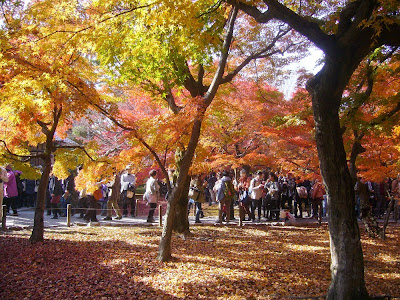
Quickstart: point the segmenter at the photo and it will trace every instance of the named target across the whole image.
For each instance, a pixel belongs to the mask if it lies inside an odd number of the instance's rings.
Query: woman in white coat
[[[146,183],[146,191],[144,195],[145,201],[146,199],[148,203],[150,207],[150,208],[147,220],[148,223],[154,222],[154,212],[156,208],[159,196],[159,193],[160,187],[157,180],[157,171],[155,170],[151,170],[149,174],[150,176]]]

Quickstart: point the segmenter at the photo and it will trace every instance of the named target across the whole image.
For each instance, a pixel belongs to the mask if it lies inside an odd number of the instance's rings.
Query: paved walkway
[[[93,225],[100,226],[159,226],[158,208],[155,215],[155,223],[146,223],[147,217],[142,215],[137,217],[124,217],[120,220],[116,220],[114,216],[112,221],[107,220],[103,220],[104,216],[97,215],[99,222],[91,224],[81,219],[78,214],[71,216],[71,226],[89,226]],[[6,220],[6,225],[9,230],[29,229],[33,228],[34,218],[34,208],[23,208],[18,211],[18,216],[7,215]],[[269,221],[262,218],[261,222],[252,222],[247,221],[243,222],[244,226],[252,225],[253,226],[261,225],[278,226],[317,226],[319,225],[317,220],[308,218],[297,219],[291,222],[277,221]],[[44,218],[44,224],[45,228],[56,227],[67,227],[67,217],[60,217],[57,219],[53,219],[45,213]],[[207,216],[201,219],[202,224],[195,224],[195,216],[189,216],[189,221],[191,226],[214,225],[218,216]],[[231,220],[230,225],[239,225],[238,214],[238,210],[235,209],[236,220]],[[327,221],[324,217],[322,224],[327,224]],[[382,219],[377,221],[381,223]],[[393,223],[392,219],[389,223]]]
[[[90,224],[79,217],[79,213],[71,217],[71,226],[85,226],[89,225],[112,226],[159,226],[158,209],[155,215],[155,223],[147,223],[147,216],[129,217],[124,217],[120,220],[116,220],[114,216],[112,220],[103,220],[104,216],[97,215],[98,223],[96,224]],[[6,225],[9,230],[25,229],[29,229],[33,227],[34,219],[34,208],[23,208],[18,210],[18,216],[7,215],[6,220]],[[298,219],[290,223],[286,223],[282,221],[268,221],[262,218],[261,222],[250,222],[246,221],[242,223],[245,225],[272,225],[276,226],[291,225],[318,225],[318,220],[305,218],[303,219]],[[44,228],[57,227],[67,227],[67,217],[58,217],[58,219],[52,219],[52,216],[48,216],[45,211],[44,220]],[[189,216],[190,225],[214,225],[218,216],[206,216],[201,219],[202,224],[195,224],[195,216]],[[236,219],[231,221],[230,224],[235,225],[239,225],[238,215],[238,211],[235,209]],[[325,219],[322,223],[326,223]]]

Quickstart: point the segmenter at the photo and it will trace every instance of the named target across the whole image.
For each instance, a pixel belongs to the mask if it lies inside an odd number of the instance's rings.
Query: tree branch
[[[334,37],[326,34],[320,29],[317,23],[310,21],[291,10],[276,0],[262,0],[268,6],[268,10],[266,12],[262,12],[255,7],[236,0],[226,0],[226,2],[232,5],[235,5],[247,14],[254,18],[259,23],[266,23],[273,19],[281,20],[314,43],[316,46],[329,55],[333,53],[336,48],[336,45]]]
[[[93,28],[98,24],[104,23],[105,22],[111,19],[127,14],[140,9],[147,8],[155,4],[156,3],[151,3],[149,4],[140,6],[132,8],[127,10],[105,18],[104,19],[99,21],[96,25],[93,25],[87,26],[79,30],[74,31],[68,30],[59,30],[55,31],[35,40],[32,42],[36,43],[53,35],[59,33],[71,33],[72,35],[64,44],[68,43],[69,39],[70,40],[76,35],[82,32]]]
[[[217,91],[222,79],[227,61],[230,46],[232,41],[234,25],[237,17],[238,11],[238,7],[235,6],[231,12],[230,18],[228,22],[228,28],[226,36],[224,41],[222,50],[221,51],[220,60],[217,71],[215,74],[211,84],[204,98],[205,100],[206,106],[210,105],[210,104],[214,97]]]
[[[199,67],[198,73],[198,77],[197,81],[198,85],[203,86],[203,81],[205,72],[203,64],[200,64]]]
[[[195,80],[191,72],[187,63],[187,61],[185,61],[184,68],[183,70],[186,75],[183,83],[184,87],[188,90],[193,98],[199,96],[203,96],[206,91],[204,86],[203,86],[201,82]],[[204,68],[203,71],[204,73]]]
[[[270,43],[265,47],[259,51],[249,56],[239,65],[233,71],[228,74],[223,78],[222,77],[221,83],[226,83],[232,81],[235,76],[247,65],[253,60],[255,59],[262,58],[266,58],[272,56],[273,54],[286,52],[293,44],[289,46],[284,50],[277,50],[269,53],[265,53],[267,52],[273,48],[278,40],[284,36],[289,32],[290,32],[291,28],[282,31],[278,33]]]
[[[271,13],[270,11],[262,12],[259,10],[254,6],[246,4],[240,1],[234,0],[226,0],[225,2],[237,7],[244,12],[255,19],[258,23],[267,23],[273,19],[274,17]]]
[[[14,153],[8,148],[7,144],[4,140],[0,140],[1,143],[3,143],[4,147],[8,154],[9,154],[14,157],[18,159],[18,161],[25,162],[26,162],[32,159],[36,158],[40,158],[44,157],[40,154],[34,155],[19,155]]]
[[[87,151],[84,146],[71,146],[65,145],[63,146],[56,146],[55,149],[77,149],[82,150],[89,159],[94,162],[106,162],[108,161],[102,160],[97,160],[92,157]]]
[[[397,99],[398,100],[397,104],[393,109],[386,113],[384,113],[372,120],[368,125],[372,127],[378,125],[386,121],[392,117],[400,111],[400,92],[398,92],[393,98]]]
[[[351,2],[340,12],[338,28],[337,32],[337,36],[339,37],[345,33],[350,27],[352,23],[352,19],[356,13],[361,1],[359,0],[357,1]]]

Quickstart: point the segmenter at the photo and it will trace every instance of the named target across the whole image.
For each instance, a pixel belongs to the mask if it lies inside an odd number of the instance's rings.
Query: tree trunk
[[[181,195],[176,204],[175,209],[175,219],[173,225],[173,231],[184,235],[185,236],[190,235],[189,223],[188,216],[188,194],[190,183],[190,178],[191,177],[187,176],[185,181],[182,195]]]
[[[176,213],[179,200],[186,198],[186,208],[187,206],[187,197],[188,191],[185,187],[188,177],[189,169],[191,165],[195,150],[197,146],[200,135],[202,121],[205,114],[200,112],[194,121],[190,140],[187,148],[180,164],[180,169],[177,181],[177,186],[173,190],[168,202],[164,226],[159,246],[159,252],[158,259],[161,261],[168,261],[172,258],[171,253],[171,241],[172,233],[176,219]],[[184,213],[187,219],[187,207]],[[179,211],[183,210],[179,207]]]
[[[44,239],[44,213],[45,205],[47,194],[47,190],[49,178],[49,175],[51,171],[51,156],[47,154],[44,160],[44,166],[39,186],[38,190],[37,201],[35,209],[33,230],[29,240],[33,244],[38,242],[42,242]]]
[[[363,256],[358,225],[355,212],[354,189],[353,182],[347,164],[338,112],[343,91],[354,69],[354,64],[347,62],[341,57],[327,62],[322,70],[308,84],[308,89],[312,95],[316,132],[316,139],[320,163],[320,168],[328,193],[329,229],[331,249],[331,282],[328,292],[327,299],[365,299],[369,297],[365,286]]]
[[[366,151],[364,147],[361,145],[361,141],[364,135],[363,133],[359,134],[355,131],[353,131],[354,136],[354,140],[351,151],[349,164],[350,168],[350,172],[354,185],[357,181],[357,171],[356,162],[358,155]]]
[[[36,122],[42,127],[42,131],[46,136],[46,141],[44,153],[43,152],[42,157],[44,164],[41,180],[39,185],[37,202],[35,210],[33,231],[29,240],[32,243],[42,242],[44,239],[44,225],[43,221],[44,215],[44,211],[47,193],[47,188],[50,174],[52,166],[51,165],[51,161],[52,153],[54,153],[55,149],[53,142],[54,135],[60,119],[62,112],[62,107],[58,108],[55,105],[53,113],[53,123],[50,130],[47,126],[47,124],[39,121]]]

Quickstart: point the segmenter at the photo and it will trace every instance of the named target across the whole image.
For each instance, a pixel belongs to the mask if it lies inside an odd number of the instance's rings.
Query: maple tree
[[[327,299],[346,298],[362,299],[369,296],[365,287],[363,258],[359,234],[359,230],[354,210],[354,193],[353,184],[347,164],[346,155],[343,143],[341,126],[339,119],[339,109],[343,93],[353,73],[364,58],[376,49],[383,45],[396,46],[400,44],[399,36],[400,24],[395,16],[398,11],[397,1],[382,1],[366,0],[335,2],[337,1],[324,1],[318,5],[312,0],[306,3],[300,2],[282,3],[276,0],[266,0],[253,3],[226,0],[236,6],[254,18],[257,22],[265,24],[275,19],[281,20],[306,37],[325,53],[325,64],[318,74],[308,81],[307,88],[312,97],[313,109],[315,122],[316,138],[321,170],[329,197],[329,217],[331,248],[331,263],[332,279]]]
[[[61,83],[67,78],[71,83],[59,92],[61,99],[77,96],[85,100],[80,108],[90,105],[106,115],[124,131],[124,136],[132,148],[122,150],[120,155],[143,153],[143,147],[151,154],[166,174],[166,162],[173,160],[172,149],[180,147],[178,186],[172,190],[169,202],[167,217],[160,245],[160,260],[168,260],[171,256],[171,237],[175,216],[186,217],[187,176],[201,136],[202,125],[221,85],[232,81],[239,72],[251,72],[245,69],[251,61],[269,57],[295,47],[299,36],[281,22],[286,23],[324,50],[326,57],[325,67],[309,82],[308,89],[311,93],[316,127],[316,137],[322,172],[330,197],[330,211],[346,213],[330,214],[332,253],[332,283],[328,297],[352,295],[357,298],[367,296],[364,282],[362,254],[357,224],[353,212],[353,189],[347,165],[338,113],[342,100],[342,95],[353,72],[365,56],[380,45],[399,43],[391,32],[399,26],[391,15],[395,1],[379,7],[379,2],[360,0],[339,5],[329,1],[315,7],[312,2],[288,7],[275,0],[266,0],[261,8],[235,1],[226,1],[238,6],[231,10],[220,2],[215,5],[210,1],[183,1],[135,2],[95,1],[91,3],[69,3],[61,1],[35,1],[33,16],[40,17],[43,24],[23,26],[29,33],[19,31],[24,41],[37,37],[35,43],[23,43],[18,49],[41,56],[32,62],[53,68],[51,56],[62,57],[70,49],[70,53],[58,61],[56,74],[62,74],[46,81],[48,86],[53,86],[56,77]],[[92,69],[86,63],[89,55],[94,53],[95,58],[109,71],[109,82],[139,86],[148,92],[157,106],[150,115],[137,118],[125,108],[117,105],[114,97],[104,106],[96,95],[96,90],[86,84],[95,74],[82,74]],[[309,132],[309,126],[304,136],[294,135],[288,142],[303,146]],[[266,126],[262,132],[266,138],[273,139],[274,131]],[[87,57],[78,55],[75,61],[72,49],[79,49],[76,53],[86,53]],[[269,32],[262,24],[268,22],[275,29]],[[68,63],[79,63],[85,64],[76,70]],[[237,7],[254,18],[254,20],[238,12]],[[42,54],[34,45],[45,45]],[[327,16],[325,21],[314,21],[321,16]],[[100,168],[92,167],[93,174],[98,174]],[[55,75],[55,68],[45,73]],[[133,106],[139,110],[141,100]],[[286,46],[277,42],[287,39]],[[7,36],[2,43],[10,42]],[[83,86],[76,86],[76,79]],[[280,118],[288,124],[292,121]],[[6,86],[11,87],[5,77]],[[82,75],[87,81],[79,80]],[[356,274],[351,278],[346,274]],[[62,55],[53,49],[61,50]],[[296,158],[296,164],[302,159]],[[221,60],[214,60],[219,55]],[[80,115],[75,111],[74,117]]]
[[[382,47],[373,52],[359,67],[353,75],[351,79],[343,101],[341,112],[341,122],[347,129],[344,135],[345,145],[351,145],[349,164],[353,182],[357,181],[357,173],[369,181],[382,182],[389,177],[395,178],[399,170],[397,160],[399,153],[396,148],[397,140],[392,134],[392,124],[398,123],[399,119],[400,104],[398,90],[398,73],[396,65],[398,64],[398,47]],[[370,210],[366,206],[368,212],[363,217],[366,228],[371,236],[385,237],[385,225],[381,229]],[[390,206],[386,214],[390,214]]]
[[[188,172],[198,143],[205,114],[216,95],[220,85],[228,83],[253,60],[267,58],[276,54],[281,54],[299,45],[299,36],[282,24],[275,24],[273,31],[267,31],[268,43],[262,42],[247,50],[244,54],[240,47],[241,43],[233,43],[235,21],[239,27],[247,16],[239,16],[241,22],[236,22],[238,16],[236,8],[231,10],[220,3],[214,6],[212,1],[169,1],[128,3],[109,1],[91,3],[87,10],[88,24],[85,19],[81,27],[69,32],[71,36],[80,33],[89,39],[100,63],[107,68],[115,84],[140,86],[151,94],[152,100],[164,107],[167,106],[170,112],[163,111],[161,116],[138,120],[128,114],[118,114],[116,106],[111,110],[106,107],[97,106],[98,110],[109,117],[114,123],[127,132],[127,136],[140,142],[152,155],[166,176],[166,168],[158,153],[163,134],[169,135],[170,131],[162,123],[179,125],[184,131],[178,131],[177,167],[179,174],[176,187],[171,190],[164,229],[160,245],[160,260],[167,260],[171,258],[170,243],[173,225],[180,221],[179,232],[188,232],[187,211]],[[154,135],[145,136],[147,126],[143,126],[143,120],[157,130],[166,129]],[[259,29],[253,22],[254,33]],[[178,97],[185,90],[183,97]],[[230,52],[232,59],[228,61]],[[214,61],[218,55],[220,60]],[[171,141],[171,135],[166,137]]]
[[[77,145],[66,145],[56,140],[56,136],[65,138],[65,132],[71,125],[73,120],[85,115],[89,104],[88,99],[97,103],[102,102],[91,80],[96,77],[92,67],[87,58],[82,56],[74,43],[66,44],[62,39],[52,38],[42,39],[43,35],[47,33],[52,24],[48,16],[52,14],[52,6],[41,3],[33,3],[25,8],[22,3],[15,1],[8,1],[2,4],[3,18],[0,33],[1,48],[0,53],[1,107],[2,145],[2,161],[20,161],[24,170],[30,170],[29,160],[34,157],[42,159],[43,168],[40,172],[36,169],[36,176],[41,175],[37,203],[35,210],[35,220],[31,238],[32,243],[43,241],[43,218],[47,186],[52,165],[52,159],[54,158],[53,173],[61,178],[67,178],[69,169],[73,169],[90,155],[84,148]],[[31,156],[30,149],[41,144],[45,145],[43,152]],[[29,171],[25,173],[29,176]]]
[[[398,60],[399,54],[398,47],[381,47],[363,61],[352,77],[342,104],[341,119],[342,124],[346,126],[345,138],[348,142],[347,147],[350,154],[350,168],[354,181],[357,173],[357,164],[361,175],[373,181],[382,181],[387,177],[396,177],[398,168],[397,162],[398,152],[395,146],[397,141],[392,131],[393,125],[399,122],[400,103],[398,89],[399,84],[398,67]],[[355,165],[358,157],[360,162]]]
[[[192,168],[194,173],[205,172],[212,170],[223,169],[229,166],[234,169],[243,166],[261,167],[279,171],[289,171],[302,177],[311,177],[319,173],[318,158],[313,137],[314,125],[311,108],[311,99],[304,90],[298,90],[291,100],[285,100],[280,92],[269,87],[267,83],[246,79],[237,79],[229,87],[221,88],[221,95],[215,99],[206,116],[203,132],[196,150],[196,156]]]

